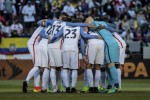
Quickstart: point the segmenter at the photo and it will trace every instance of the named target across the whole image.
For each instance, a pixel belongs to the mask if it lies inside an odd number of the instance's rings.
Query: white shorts
[[[78,69],[78,64],[79,66],[78,62],[79,64],[79,56],[77,52],[73,51],[64,51],[62,52],[63,64],[63,68],[76,69]]]
[[[126,47],[126,43],[118,33],[115,33],[113,34],[118,43],[119,47],[119,64],[124,64],[125,56]]]
[[[27,44],[29,51],[32,57],[32,59],[34,66],[38,66],[36,67],[40,66],[39,62],[38,51],[38,45],[31,44]]]
[[[43,43],[39,43],[38,46],[38,54],[40,67],[44,67],[48,68],[49,63],[48,65],[49,62],[48,61],[48,57],[47,44],[48,41],[45,40],[45,44],[43,41]]]
[[[91,40],[93,41],[90,40],[88,44],[88,48],[87,51],[88,49],[87,54],[88,52],[87,56],[88,54],[88,59],[90,64],[103,64],[104,62],[104,44],[103,40]]]
[[[62,64],[62,57],[61,50],[56,48],[52,49],[54,48],[48,48],[48,52],[49,62],[49,66],[58,67],[64,66]]]

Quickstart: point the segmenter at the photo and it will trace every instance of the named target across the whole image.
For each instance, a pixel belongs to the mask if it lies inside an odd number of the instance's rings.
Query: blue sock
[[[112,83],[112,79],[109,69],[107,74],[108,80],[108,88],[112,88],[113,82]]]
[[[114,84],[118,84],[118,75],[117,70],[115,66],[113,66],[109,68],[110,73],[112,80],[112,81]]]
[[[101,86],[104,88],[106,88],[106,71],[101,71]]]

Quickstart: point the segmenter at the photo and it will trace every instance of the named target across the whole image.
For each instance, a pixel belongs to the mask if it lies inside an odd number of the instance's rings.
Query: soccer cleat
[[[119,87],[118,92],[121,92],[121,88],[120,89]]]
[[[65,92],[65,89],[62,85],[60,88],[60,92]]]
[[[113,88],[111,89],[109,89],[107,93],[109,94],[114,93],[117,91]]]
[[[94,87],[94,91],[92,92],[96,93],[99,93],[98,88],[99,87]]]
[[[27,81],[24,81],[23,84],[23,88],[22,86],[23,93],[27,93],[27,89],[28,85],[27,86]]]
[[[66,89],[66,93],[70,93],[70,88],[68,86]]]
[[[53,93],[53,92],[49,87],[47,90],[47,93]]]
[[[41,90],[41,93],[47,93],[47,89],[43,90]]]
[[[83,88],[81,92],[83,93],[87,93],[89,89],[90,88],[86,86],[84,87]]]
[[[77,90],[75,88],[71,88],[71,93],[77,93]]]
[[[94,93],[94,88],[92,87],[90,87],[88,92],[90,93]]]
[[[33,92],[36,93],[41,92],[41,87],[34,87]]]
[[[100,92],[102,88],[101,86],[98,86],[98,91]]]

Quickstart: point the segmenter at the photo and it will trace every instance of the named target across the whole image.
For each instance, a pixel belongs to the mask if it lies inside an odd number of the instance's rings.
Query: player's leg
[[[94,92],[97,93],[98,93],[98,88],[100,81],[101,73],[100,68],[100,64],[95,64],[95,77],[94,81],[95,79]]]
[[[38,63],[38,52],[37,54],[38,50],[38,46],[34,45],[27,44],[28,46],[29,51],[32,57],[33,62],[35,67],[32,68],[29,72],[27,76],[25,81],[23,83],[23,88],[22,86],[23,92],[25,92],[26,94],[27,90],[28,84],[31,79],[34,75],[39,69],[38,65],[40,65],[36,63]]]
[[[41,92],[47,92],[48,84],[49,77],[50,69],[48,68],[44,68],[44,70],[42,78],[42,88]]]
[[[35,73],[34,78],[34,88],[33,92],[40,92],[41,91],[40,82],[40,71],[41,73],[40,69]]]
[[[88,80],[87,73],[87,68],[85,68],[84,71],[84,86],[81,92],[88,92],[89,88]]]
[[[87,75],[89,86],[89,92],[92,92],[90,93],[94,92],[93,88],[94,86],[94,82],[93,84],[94,79],[93,81],[93,75],[92,68],[95,62],[96,54],[97,49],[96,46],[90,43],[89,42],[89,47],[87,51],[88,51],[88,56],[89,64],[87,64]]]
[[[121,67],[123,67],[125,58],[125,55],[126,45],[123,45],[123,48],[120,48],[119,62],[119,65],[115,67],[117,67],[118,76],[119,86],[119,91],[121,91]]]
[[[57,82],[58,82],[60,79],[61,83],[60,91],[63,92],[65,91],[65,88],[64,83],[62,79],[62,72],[63,74],[62,67],[63,69],[62,65],[63,67],[62,60],[62,53],[61,49],[57,49],[53,50],[54,57],[55,65],[57,73],[56,72],[57,76],[56,75]],[[56,83],[56,84],[57,84],[57,83]]]
[[[106,53],[105,51],[106,57],[106,62],[108,63],[108,67],[109,73],[107,74],[110,74],[112,79],[112,81],[114,85],[114,90],[115,88],[118,89],[119,88],[118,79],[118,75],[117,70],[115,66],[115,63],[113,62],[118,62],[119,61],[118,54],[118,50],[119,48],[117,43],[115,44],[111,45],[113,46],[106,47]],[[116,91],[113,90],[114,91],[109,90],[111,91],[108,91],[108,93],[113,93]]]
[[[70,59],[71,57],[70,62],[71,76],[71,93],[73,93],[77,92],[75,88],[78,76],[78,65],[79,67],[78,63],[79,57],[78,58],[78,53],[76,52],[71,51],[70,54]]]
[[[106,79],[107,77],[106,66],[104,68],[104,64],[102,67],[101,65],[101,79],[100,83],[101,81],[101,86],[99,87],[99,91],[105,92],[106,88]]]
[[[88,64],[87,67],[87,75],[89,86],[89,92],[91,92],[92,94],[93,90],[93,76],[92,67],[93,65],[92,64]]]
[[[69,67],[70,69],[69,65],[70,66],[69,62],[70,64],[69,60],[70,62],[69,57],[69,53],[67,52],[62,52],[63,68],[62,73],[62,78],[66,88],[66,93],[70,93],[70,89],[69,80],[69,73],[68,75],[69,72]]]
[[[50,77],[52,85],[52,90],[53,92],[57,92],[56,78],[56,69],[55,65],[56,67],[54,56],[55,54],[52,52],[55,51],[51,48],[48,48],[49,64],[51,66]]]

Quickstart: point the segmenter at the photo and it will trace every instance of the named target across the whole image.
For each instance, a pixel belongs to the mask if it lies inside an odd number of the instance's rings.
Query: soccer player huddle
[[[59,19],[55,20],[42,20],[38,21],[39,27],[35,30],[33,34],[27,43],[29,51],[32,56],[34,67],[30,71],[26,79],[23,83],[23,87],[22,88],[23,92],[27,92],[28,85],[30,80],[34,75],[34,92],[50,92],[55,93],[60,92],[73,93],[77,93],[76,84],[78,76],[79,62],[79,51],[82,55],[82,58],[85,64],[84,79],[84,87],[81,92],[95,93],[104,92],[109,93],[113,93],[118,92],[121,88],[121,71],[118,66],[125,64],[124,63],[126,44],[122,38],[118,34],[115,29],[115,25],[104,21],[95,21],[92,17],[88,17],[83,21],[76,19],[72,19],[65,13],[61,13]],[[40,79],[41,69],[43,69],[42,81],[42,85],[40,88]],[[58,88],[58,80],[61,80],[61,84],[60,88]],[[106,78],[108,80],[107,89],[106,86]],[[102,86],[99,84],[102,83]],[[92,70],[94,67],[94,71]]]

